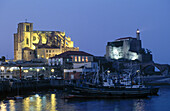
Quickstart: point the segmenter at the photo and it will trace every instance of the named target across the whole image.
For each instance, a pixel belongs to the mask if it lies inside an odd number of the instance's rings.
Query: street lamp
[[[51,74],[52,72],[51,77],[52,75],[53,74],[55,70],[53,69],[51,69]]]
[[[40,70],[41,69],[37,69],[37,82],[39,80],[38,77],[38,73]]]
[[[3,65],[1,68],[2,73],[4,71],[5,67]]]

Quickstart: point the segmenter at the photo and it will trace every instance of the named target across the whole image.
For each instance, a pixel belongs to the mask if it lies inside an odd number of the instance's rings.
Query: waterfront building
[[[25,22],[24,23],[20,23],[18,24],[17,33],[14,34],[14,59],[17,60],[23,60],[28,61],[32,60],[36,58],[40,58],[49,59],[47,58],[52,57],[55,55],[57,55],[67,51],[78,51],[79,49],[78,47],[74,47],[74,43],[69,36],[67,38],[65,32],[55,31],[45,31],[33,30],[33,23]]]
[[[127,37],[116,39],[116,40],[112,42],[108,42],[106,48],[106,54],[105,56],[107,60],[113,60],[111,59],[116,60],[122,59],[129,60],[138,60],[142,62],[147,62],[152,61],[152,55],[150,51],[148,50],[145,51],[144,47],[143,49],[142,47],[140,37],[140,32],[137,28],[136,34],[136,38],[131,37]]]
[[[61,54],[55,56],[48,59],[48,62],[49,66],[63,65],[69,62],[70,64],[70,62],[73,63],[80,63],[93,62],[93,55],[90,54],[83,51],[68,51],[66,52],[65,52]]]
[[[83,51],[69,51],[65,52],[61,54],[55,56],[48,59],[48,62],[49,66],[53,67],[54,68],[59,67],[61,68],[57,68],[61,70],[62,69],[64,79],[76,79],[80,78],[80,76],[84,73],[93,73],[97,72],[98,67],[98,63],[97,62],[93,62],[93,55]]]

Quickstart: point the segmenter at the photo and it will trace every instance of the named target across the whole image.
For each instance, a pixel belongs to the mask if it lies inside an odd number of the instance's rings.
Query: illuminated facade
[[[48,59],[48,62],[49,66],[61,65],[65,65],[67,63],[82,63],[93,62],[93,55],[90,54],[82,51],[68,51],[66,52],[65,52],[61,54],[55,56]]]
[[[65,32],[55,31],[34,31],[33,28],[33,23],[30,23],[26,22],[24,23],[20,23],[18,24],[17,33],[14,34],[14,56],[15,60],[24,60],[28,61],[33,59],[36,58],[44,58],[48,59],[48,58],[62,53],[68,51],[78,51],[79,49],[78,47],[74,47],[74,44],[70,37],[66,37]]]
[[[143,49],[141,45],[140,35],[140,31],[138,29],[136,32],[136,38],[130,37],[120,38],[118,39],[113,42],[108,42],[106,48],[106,59],[109,60],[113,59],[117,60],[119,59],[136,60],[143,61],[147,59],[145,58],[150,58],[146,61],[151,61],[152,59],[152,55],[147,53],[148,54],[144,53],[141,53]]]

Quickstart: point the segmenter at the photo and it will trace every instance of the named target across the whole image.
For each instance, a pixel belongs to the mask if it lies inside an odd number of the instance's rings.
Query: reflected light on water
[[[137,111],[144,111],[145,107],[144,100],[140,99],[138,100],[136,100],[134,104],[134,110]]]
[[[39,95],[36,99],[36,111],[41,111],[42,107],[42,105],[41,101],[42,101]]]
[[[10,108],[9,106],[10,111],[15,111],[15,101],[13,100],[9,100],[9,102]]]
[[[29,111],[30,105],[30,98],[28,97],[23,100],[23,106],[24,104],[23,108],[24,106],[24,111]]]
[[[3,111],[7,111],[6,108],[6,103],[5,105],[2,101],[0,105],[0,110]]]
[[[57,108],[56,105],[57,104],[55,94],[51,94],[51,111],[57,111],[56,108]]]

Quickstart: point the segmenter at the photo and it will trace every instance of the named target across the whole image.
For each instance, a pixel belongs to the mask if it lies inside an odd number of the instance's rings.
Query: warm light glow
[[[51,94],[51,111],[56,111],[56,103],[57,105],[56,100],[55,94]]]
[[[27,73],[28,73],[28,70],[25,70],[22,72]]]
[[[9,100],[10,108],[9,106],[10,110],[11,111],[15,111],[15,101],[13,100]]]
[[[75,62],[77,62],[77,56],[75,56]]]
[[[136,33],[140,33],[139,29],[137,29]]]
[[[5,105],[2,101],[0,104],[0,107],[1,111],[7,111],[6,108],[6,103]]]
[[[4,71],[5,67],[3,66],[2,65],[1,70]]]
[[[88,62],[88,57],[86,55],[86,62]]]
[[[82,62],[84,62],[84,56],[82,56]]]
[[[41,69],[37,69],[37,72],[41,71],[39,70]]]
[[[10,71],[13,72],[13,68],[10,68]]]
[[[55,70],[53,69],[51,69],[52,74]]]
[[[41,101],[42,101],[39,95],[37,98],[36,96],[36,111],[41,111],[42,107]]]
[[[78,61],[81,62],[81,58],[82,57],[78,56]]]
[[[30,98],[28,97],[24,99],[23,102],[24,108],[23,106],[24,110],[25,111],[29,111],[30,105]]]

